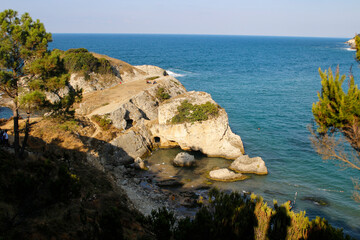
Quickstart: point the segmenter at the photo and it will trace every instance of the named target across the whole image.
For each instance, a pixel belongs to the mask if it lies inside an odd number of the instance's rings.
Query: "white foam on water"
[[[318,190],[321,190],[327,192],[337,192],[342,193],[345,191],[341,190],[335,190],[322,188],[318,188]]]
[[[186,74],[181,74],[173,72],[174,71],[166,70],[166,72],[170,75],[174,77],[184,77],[185,75]]]
[[[356,49],[349,48],[345,48],[345,50],[350,51],[356,51]]]

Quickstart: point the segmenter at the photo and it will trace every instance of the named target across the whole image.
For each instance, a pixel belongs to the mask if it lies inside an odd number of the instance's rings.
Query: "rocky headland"
[[[351,47],[349,48],[352,49],[356,50],[357,48],[356,49],[356,44],[355,37],[345,42],[347,44]]]
[[[244,155],[244,149],[241,137],[231,132],[226,111],[217,104],[208,93],[192,91],[188,92],[182,84],[163,69],[151,65],[134,66],[117,59],[93,53],[94,57],[106,58],[111,64],[114,74],[106,75],[91,73],[89,79],[77,73],[71,74],[70,83],[72,87],[83,88],[83,99],[75,108],[78,121],[77,126],[54,130],[54,123],[40,118],[32,118],[33,126],[30,134],[29,145],[34,153],[29,154],[34,158],[40,157],[43,150],[61,158],[80,158],[100,170],[111,175],[116,185],[123,189],[136,208],[146,215],[150,214],[151,210],[164,206],[170,207],[179,203],[168,199],[179,199],[171,192],[161,190],[161,186],[180,186],[184,184],[172,179],[154,180],[153,176],[139,177],[137,172],[148,168],[143,160],[156,148],[168,148],[179,147],[186,151],[199,151],[210,157],[219,157],[234,160]],[[267,170],[263,161],[259,163],[257,158],[251,166],[252,159],[246,158],[246,166],[243,170],[239,168],[235,169],[238,173],[234,173],[228,170],[223,170],[209,179],[223,181],[230,181],[246,179],[240,172],[260,174],[267,174]],[[196,196],[186,193],[180,202],[196,202]],[[180,121],[174,121],[180,114],[184,118]],[[11,123],[4,127],[11,128]],[[184,110],[184,105],[190,107]],[[257,170],[261,164],[261,171]],[[186,111],[185,115],[180,111]]]

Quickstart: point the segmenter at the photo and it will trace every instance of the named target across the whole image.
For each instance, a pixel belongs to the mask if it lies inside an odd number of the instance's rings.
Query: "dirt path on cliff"
[[[92,109],[86,115],[90,117],[95,114],[102,115],[110,112],[114,110],[121,104],[142,91],[143,91],[154,86],[153,84],[146,84],[146,77],[143,77],[136,80],[129,82],[119,84],[111,88],[106,89],[89,93],[83,95],[83,99],[81,104],[83,109],[89,107]],[[155,80],[157,84],[161,82],[165,77],[161,77]]]

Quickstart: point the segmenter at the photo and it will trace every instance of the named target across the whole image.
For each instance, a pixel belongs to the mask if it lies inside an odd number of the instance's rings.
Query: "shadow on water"
[[[344,221],[337,219],[333,218],[331,215],[327,214],[325,210],[326,206],[320,206],[322,207],[317,206],[319,207],[309,208],[304,209],[307,213],[310,212],[312,213],[312,216],[309,216],[310,220],[315,219],[315,216],[320,216],[318,217],[324,218],[328,221],[330,221],[332,226],[338,228],[342,228],[344,233],[347,234],[356,239],[360,239],[360,225],[356,226],[358,227],[351,226]],[[316,238],[316,234],[315,232],[313,238],[310,239],[325,239],[323,238]]]

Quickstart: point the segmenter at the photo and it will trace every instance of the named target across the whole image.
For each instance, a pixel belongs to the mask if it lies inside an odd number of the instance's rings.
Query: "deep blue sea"
[[[253,191],[272,203],[272,198],[282,202],[294,198],[294,193],[298,192],[295,211],[305,210],[310,218],[317,216],[325,217],[333,225],[344,228],[345,232],[360,239],[360,205],[352,200],[353,185],[351,177],[360,177],[359,172],[351,169],[342,169],[333,162],[325,162],[314,151],[311,145],[307,126],[312,120],[311,104],[317,100],[317,93],[321,88],[318,68],[326,69],[330,67],[335,70],[338,65],[342,74],[349,74],[351,66],[357,83],[360,83],[360,70],[354,58],[355,52],[351,50],[343,43],[349,39],[245,36],[170,35],[102,34],[53,34],[54,41],[50,47],[64,50],[83,47],[89,50],[123,60],[133,65],[155,65],[165,69],[176,76],[188,90],[204,91],[210,93],[215,101],[225,108],[229,116],[230,125],[234,133],[240,135],[244,143],[246,153],[252,156],[261,156],[265,161],[269,171],[268,176],[254,176],[248,180],[241,182],[217,184],[222,188],[243,191]],[[309,199],[320,199],[328,202],[328,206],[321,206]]]

